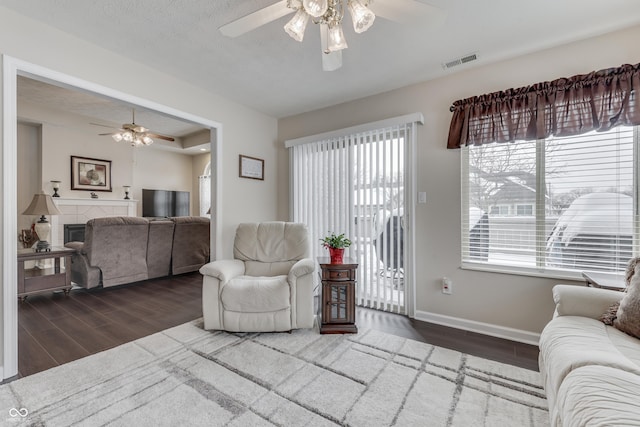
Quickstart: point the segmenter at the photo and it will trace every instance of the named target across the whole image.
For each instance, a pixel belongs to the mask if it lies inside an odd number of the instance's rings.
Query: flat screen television
[[[155,190],[153,189],[142,189],[142,217],[165,217],[190,216],[190,193],[185,191]]]

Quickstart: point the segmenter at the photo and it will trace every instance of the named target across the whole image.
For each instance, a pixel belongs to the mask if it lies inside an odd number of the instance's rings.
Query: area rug
[[[281,426],[514,426],[548,426],[548,412],[538,373],[372,330],[364,330],[355,335],[320,335],[316,329],[272,334],[235,334],[205,331],[200,319],[139,340],[0,386],[0,424],[46,426]]]

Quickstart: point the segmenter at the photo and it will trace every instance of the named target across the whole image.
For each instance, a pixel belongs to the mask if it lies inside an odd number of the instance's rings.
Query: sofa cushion
[[[565,427],[592,426],[637,426],[640,419],[640,406],[637,401],[640,394],[640,376],[626,371],[609,367],[593,365],[579,368],[573,371],[565,378],[558,392],[556,408],[552,419],[554,425],[561,425]]]
[[[172,274],[180,274],[197,271],[205,264],[209,262],[210,254],[210,220],[204,217],[189,216],[171,218],[175,225],[172,253]]]
[[[149,279],[154,278],[168,276],[171,271],[171,261],[174,233],[174,222],[170,220],[151,220],[149,224],[149,233],[146,258],[147,256],[148,275]]]
[[[584,366],[594,365],[607,366],[628,371],[640,375],[640,346],[636,339],[628,336],[612,327],[606,325],[595,319],[577,316],[560,316],[552,320],[543,330],[540,340],[540,371],[544,378],[545,390],[551,397],[555,396],[561,384],[570,372]],[[635,340],[635,343],[627,339]]]
[[[83,249],[87,256],[90,266],[100,268],[102,275],[102,283],[104,287],[144,280],[148,278],[147,264],[146,259],[149,221],[145,218],[135,217],[103,217],[89,220],[86,225],[85,236],[85,242]]]
[[[229,281],[223,288],[221,294],[221,300],[225,310],[246,313],[262,313],[280,311],[290,307],[290,291],[286,276],[264,277],[259,277],[239,276]]]

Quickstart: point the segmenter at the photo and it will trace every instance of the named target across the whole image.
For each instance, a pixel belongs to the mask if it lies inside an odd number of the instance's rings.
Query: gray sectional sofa
[[[202,217],[179,217],[156,220],[138,217],[105,217],[89,220],[86,225],[84,242],[69,242],[64,246],[76,249],[76,253],[72,256],[71,276],[74,283],[85,288],[106,287],[171,275],[196,271],[210,260],[210,219]]]

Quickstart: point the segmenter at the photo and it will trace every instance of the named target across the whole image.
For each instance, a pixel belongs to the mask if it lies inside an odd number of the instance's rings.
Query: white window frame
[[[583,281],[584,279],[579,271],[563,271],[548,269],[544,267],[534,267],[512,266],[474,262],[462,259],[462,255],[465,247],[469,247],[469,230],[464,227],[465,212],[469,212],[469,195],[468,191],[469,171],[469,147],[463,147],[461,157],[461,225],[462,229],[461,250],[461,269],[493,272],[536,277]],[[640,211],[640,126],[633,126],[633,138],[634,174],[633,180],[634,206],[634,217],[639,217]],[[534,214],[536,218],[537,243],[545,241],[545,196],[543,191],[536,191],[536,203],[534,207]],[[536,189],[545,187],[545,140],[537,140],[536,145]],[[636,221],[634,228],[633,241],[633,256],[640,256],[640,221]],[[546,256],[546,247],[538,245],[536,249],[537,256],[536,265],[544,264]],[[499,204],[495,206],[504,206]]]

